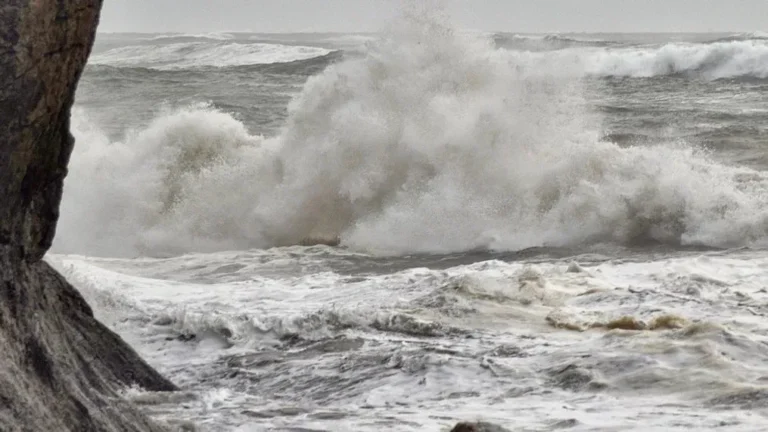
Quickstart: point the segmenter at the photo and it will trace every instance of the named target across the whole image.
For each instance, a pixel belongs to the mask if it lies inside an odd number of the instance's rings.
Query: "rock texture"
[[[91,310],[79,293],[42,260],[54,236],[66,167],[74,142],[69,130],[69,118],[76,85],[91,49],[102,0],[1,0],[0,5],[0,431],[152,431],[160,429],[131,405],[118,397],[119,388],[133,385],[156,391],[175,390],[174,386],[145,363],[122,339],[95,320]]]
[[[462,422],[455,425],[451,432],[509,432],[508,430],[497,425],[491,423],[481,422],[472,423],[468,422]]]

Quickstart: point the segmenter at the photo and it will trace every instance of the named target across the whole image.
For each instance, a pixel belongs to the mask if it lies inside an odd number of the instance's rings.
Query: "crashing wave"
[[[458,32],[436,23],[407,22],[374,45],[365,57],[336,63],[308,81],[303,92],[289,106],[289,119],[280,135],[269,138],[250,135],[245,126],[230,115],[209,107],[193,106],[166,113],[139,132],[113,143],[95,128],[82,111],[75,111],[73,128],[78,141],[66,186],[56,252],[87,251],[94,254],[151,254],[296,245],[308,239],[339,239],[340,244],[357,250],[389,253],[450,252],[477,249],[515,250],[539,246],[571,246],[591,242],[630,244],[653,242],[722,247],[763,243],[768,233],[768,174],[751,170],[720,165],[701,152],[677,143],[625,148],[600,139],[596,120],[586,113],[579,85],[583,70],[579,64],[560,62],[558,68],[529,54],[496,49],[490,39]],[[714,75],[760,67],[754,56],[765,47],[744,43],[698,46],[669,45],[659,50],[599,52],[591,73],[648,75],[700,68],[707,63]],[[740,69],[730,63],[747,55],[753,56]]]

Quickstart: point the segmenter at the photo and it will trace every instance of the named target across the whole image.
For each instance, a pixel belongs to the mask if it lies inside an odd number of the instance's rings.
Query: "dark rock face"
[[[161,429],[116,394],[121,387],[136,385],[154,391],[175,390],[174,386],[150,367],[119,337],[94,319],[91,310],[79,293],[42,259],[53,239],[67,164],[74,142],[69,130],[70,111],[77,83],[91,49],[102,0],[3,0],[0,5],[0,431],[153,431]]]
[[[463,422],[457,424],[450,432],[509,432],[508,430],[497,425],[491,423],[481,422],[472,423],[468,422]]]

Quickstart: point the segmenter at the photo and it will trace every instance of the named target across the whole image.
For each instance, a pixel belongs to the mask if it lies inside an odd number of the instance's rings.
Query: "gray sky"
[[[768,30],[768,0],[432,0],[432,3],[444,3],[454,22],[461,27],[474,29],[519,32],[675,32]],[[395,16],[403,3],[418,3],[418,0],[105,0],[100,31],[107,32],[201,32],[224,31],[283,32],[319,31],[364,32],[377,31]]]

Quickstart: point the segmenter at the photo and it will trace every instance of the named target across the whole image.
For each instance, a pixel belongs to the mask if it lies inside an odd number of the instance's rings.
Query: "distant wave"
[[[341,51],[332,51],[327,54],[305,59],[283,62],[227,66],[229,69],[249,71],[280,75],[292,75],[309,76],[317,74],[329,65],[344,58],[345,54]],[[156,77],[161,77],[167,74],[192,74],[205,73],[207,69],[196,68],[192,69],[181,69],[177,68],[159,69],[144,67],[123,67],[100,64],[90,64],[86,69],[86,73],[93,77],[121,79],[132,79],[136,78],[149,79]]]
[[[261,42],[265,41],[279,43],[305,41],[310,41],[317,44],[332,44],[332,45],[346,48],[351,47],[359,47],[371,42],[375,42],[378,37],[374,34],[346,33],[322,33],[296,34],[288,33],[266,34],[257,33],[249,35],[248,39],[252,41]]]
[[[496,46],[500,48],[536,51],[546,51],[557,50],[576,47],[603,47],[612,45],[616,42],[596,39],[582,39],[555,34],[543,35],[524,35],[514,34],[498,33],[492,36]]]
[[[768,78],[768,41],[749,40],[700,44],[686,43],[669,43],[658,47],[588,48],[573,48],[548,52],[514,51],[519,67],[538,70],[548,70],[553,74],[564,68],[569,74],[575,69],[588,76],[607,77],[629,77],[644,78],[675,75],[699,77],[706,79],[739,78],[752,78],[763,79]]]
[[[658,48],[634,48],[610,50],[603,50],[587,54],[584,64],[585,70],[588,74],[603,76],[647,77],[684,74],[692,74],[711,79],[742,77],[768,78],[768,43],[757,41],[733,41],[708,44],[668,44]]]
[[[309,76],[319,73],[330,65],[345,58],[346,54],[342,51],[331,51],[330,53],[320,56],[307,59],[297,60],[289,62],[251,65],[235,66],[234,68],[238,70],[247,70],[273,74],[300,75]]]
[[[93,65],[106,65],[122,67],[142,67],[163,70],[203,67],[221,67],[245,65],[283,63],[327,55],[332,51],[317,47],[283,45],[279,44],[253,43],[209,42],[186,42],[151,45],[137,45],[115,48],[92,56],[89,63]]]
[[[762,39],[763,33],[749,33],[724,40],[702,43],[688,43],[676,42],[658,46],[623,46],[611,41],[579,39],[558,35],[531,36],[525,35],[495,34],[491,36],[494,45],[513,52],[519,67],[543,70],[549,68],[554,73],[565,66],[569,73],[576,67],[588,76],[609,77],[632,77],[643,78],[676,75],[696,76],[707,79],[740,78],[768,79],[768,38]],[[212,67],[231,67],[287,64],[326,56],[335,51],[327,47],[258,42],[253,43],[206,39],[180,42],[173,39],[164,39],[161,43],[141,44],[116,48],[93,55],[89,64],[162,70],[173,70]],[[171,35],[161,38],[192,37],[196,35]],[[285,68],[275,67],[284,72]]]
[[[207,40],[222,41],[234,39],[233,35],[229,33],[171,33],[167,34],[162,34],[148,38],[146,40],[159,41],[170,41],[199,40]]]
[[[759,41],[764,40],[768,40],[768,32],[758,31],[753,31],[755,32],[741,33],[719,38],[710,41],[710,43],[724,42],[743,41],[755,40]]]

